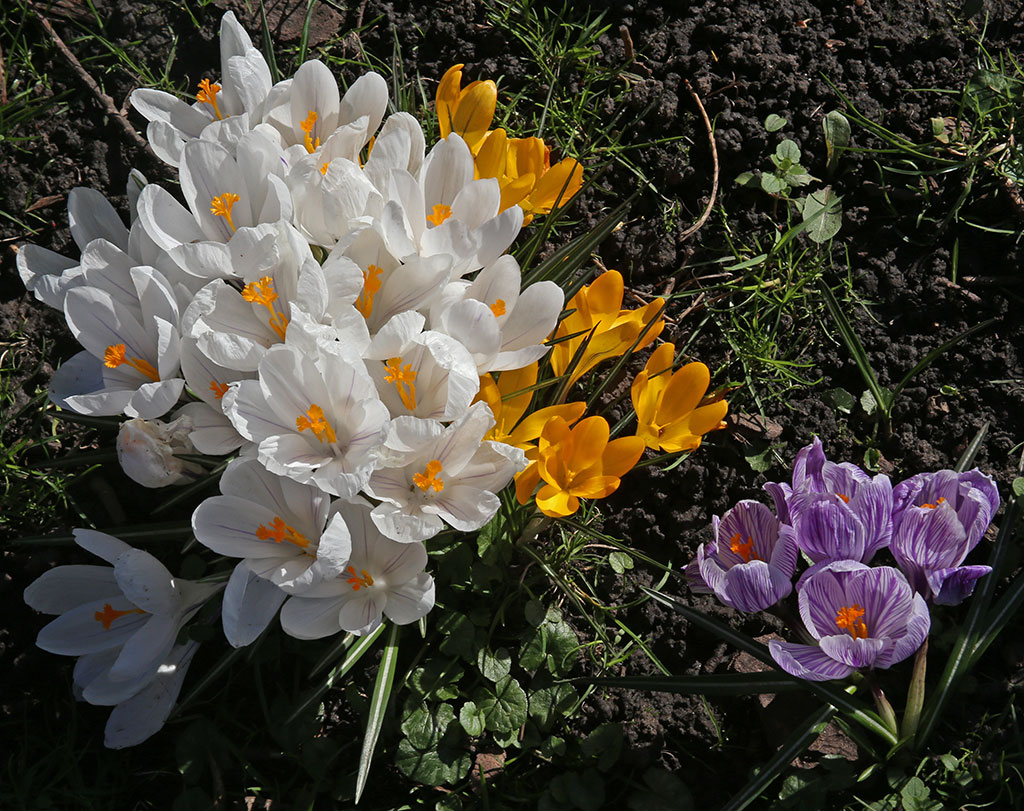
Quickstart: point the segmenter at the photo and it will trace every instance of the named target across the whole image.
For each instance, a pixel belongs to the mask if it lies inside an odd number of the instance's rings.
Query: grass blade
[[[806,687],[793,681],[791,677],[773,672],[758,673],[731,673],[690,676],[667,676],[605,677],[585,679],[585,683],[608,687],[692,695],[719,696],[732,696],[756,694],[766,694],[804,691]]]
[[[954,467],[957,472],[962,472],[966,470],[973,464],[977,454],[987,434],[990,423],[986,421],[969,444]]]
[[[878,407],[887,423],[892,403],[891,396],[884,393],[879,383],[865,351],[850,322],[842,310],[830,289],[827,285],[822,287],[822,297],[844,343],[847,347]]]
[[[360,755],[354,802],[358,804],[366,783],[372,763],[373,755],[389,700],[397,666],[399,625],[389,624],[389,631],[376,679],[371,700],[362,750]]]
[[[311,689],[295,708],[286,723],[291,723],[309,707],[320,700],[322,696],[350,671],[373,645],[383,632],[385,626],[381,624],[373,633],[358,638],[348,633],[341,641],[340,646],[349,648],[348,652],[341,664],[331,670],[324,682]],[[335,655],[338,650],[338,645],[330,653]],[[322,667],[322,663],[316,666],[314,673]]]
[[[920,372],[927,368],[938,357],[965,338],[996,323],[1000,319],[992,318],[971,327],[929,352],[896,384],[891,396],[893,400],[911,380]]]
[[[833,707],[824,707],[807,717],[771,759],[762,766],[756,775],[735,795],[723,807],[722,811],[741,811],[758,798],[762,793],[786,768],[800,754],[815,740],[824,726],[836,712]]]

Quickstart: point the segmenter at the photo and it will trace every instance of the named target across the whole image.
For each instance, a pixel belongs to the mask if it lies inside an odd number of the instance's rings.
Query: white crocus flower
[[[39,631],[36,645],[49,652],[80,657],[74,672],[75,687],[86,702],[99,705],[115,705],[137,694],[156,676],[160,665],[166,661],[180,629],[219,587],[174,578],[156,558],[109,535],[87,529],[75,529],[75,543],[112,564],[114,568],[92,565],[60,566],[45,573],[25,590],[25,603],[40,612],[61,615]]]
[[[373,383],[359,358],[344,358],[329,352],[321,352],[315,359],[286,344],[272,347],[259,363],[259,381],[241,381],[225,394],[222,402],[225,412],[241,435],[257,444],[259,461],[271,472],[304,483],[311,483],[330,493],[346,498],[356,494],[365,484],[373,468],[388,422],[387,408],[378,397]]]
[[[344,301],[352,304],[363,317],[370,334],[375,334],[394,316],[413,310],[425,310],[437,298],[450,276],[451,257],[442,254],[430,257],[413,257],[401,264],[388,250],[377,227],[366,227],[350,233],[345,241],[338,244],[323,266],[332,289],[346,290]]]
[[[454,134],[436,144],[426,158],[418,179],[400,168],[391,171],[388,198],[382,217],[382,226],[386,244],[393,255],[404,260],[413,255],[428,256],[447,253],[453,257],[453,275],[461,276],[487,265],[504,252],[515,238],[522,226],[523,212],[516,205],[499,214],[500,188],[495,178],[474,180],[474,161],[468,146],[458,135]]]
[[[287,183],[294,202],[294,216],[296,225],[309,240],[330,250],[346,234],[370,220],[379,218],[383,207],[383,197],[365,175],[357,163],[344,157],[326,158],[318,153],[296,160],[287,177]]]
[[[296,305],[318,322],[324,318],[328,304],[329,292],[322,268],[313,257],[308,244],[292,226],[280,221],[240,231],[228,246],[228,267],[244,284],[241,290],[223,281],[212,281],[195,300],[186,314],[192,335],[202,353],[220,366],[241,371],[255,371],[267,348],[284,341],[292,315],[292,307]]]
[[[272,85],[270,70],[264,58],[230,11],[222,17],[220,33],[222,77],[219,83],[204,79],[199,85],[195,103],[188,104],[167,93],[152,89],[136,89],[130,96],[131,105],[150,121],[147,131],[147,138],[157,156],[172,166],[179,166],[184,145],[201,137],[232,146],[261,119],[264,102]]]
[[[388,117],[376,138],[368,157],[363,166],[364,173],[382,194],[387,194],[391,170],[398,169],[406,172],[415,177],[421,169],[425,154],[425,139],[422,128],[413,116],[404,112],[398,112]]]
[[[374,523],[386,537],[404,543],[427,540],[441,531],[446,523],[463,532],[477,531],[491,519],[501,505],[496,495],[526,463],[523,453],[507,445],[482,439],[494,423],[493,414],[484,402],[474,404],[463,417],[446,427],[435,421],[400,417],[392,421],[378,466],[365,489],[366,493],[382,502],[371,513]]]
[[[518,263],[511,255],[503,255],[481,271],[472,282],[460,280],[447,285],[431,315],[431,326],[463,343],[472,354],[481,375],[488,372],[520,369],[538,360],[546,354],[549,348],[542,345],[555,328],[564,303],[564,292],[556,283],[547,281],[536,283],[520,293],[521,275]]]
[[[51,380],[50,397],[56,404],[84,414],[101,415],[123,414],[148,419],[162,416],[173,406],[182,392],[184,381],[178,377],[179,358],[178,306],[173,292],[163,275],[151,268],[139,267],[129,270],[137,308],[118,303],[107,291],[88,286],[76,287],[66,293],[64,309],[69,328],[86,350],[63,364]]]
[[[348,562],[351,550],[349,531],[342,516],[330,513],[330,497],[316,486],[302,484],[270,473],[255,460],[242,458],[233,461],[224,472],[220,484],[222,495],[206,499],[193,513],[192,524],[196,538],[216,553],[243,560],[236,566],[225,590],[222,615],[225,633],[230,643],[236,647],[251,643],[265,628],[289,594],[302,594],[322,581],[340,576]]]
[[[119,463],[127,476],[144,487],[155,488],[173,485],[184,485],[195,481],[204,471],[203,466],[178,458],[177,454],[190,454],[196,451],[189,437],[194,427],[191,418],[179,412],[171,422],[165,423],[159,420],[144,420],[136,418],[123,422],[120,426],[116,444]]]
[[[181,370],[189,392],[199,398],[200,402],[188,403],[175,412],[176,416],[188,416],[193,426],[188,438],[200,453],[212,455],[224,455],[237,449],[247,441],[235,429],[223,411],[221,402],[231,383],[244,379],[255,379],[255,372],[243,372],[222,366],[211,360],[199,350],[195,338],[185,335],[181,342]]]
[[[111,712],[104,730],[104,744],[107,748],[119,749],[137,745],[151,737],[162,728],[175,704],[183,684],[184,679],[199,644],[193,640],[184,644],[174,646],[158,667],[152,679],[136,694],[118,703]]]
[[[293,147],[311,154],[318,151],[336,131],[365,117],[366,125],[361,125],[364,140],[356,148],[357,154],[380,126],[388,101],[387,83],[378,73],[367,73],[355,81],[341,98],[336,80],[328,67],[318,60],[310,60],[300,66],[293,78],[280,82],[271,91],[265,107],[264,122],[278,130],[289,157],[294,154]]]
[[[426,319],[417,312],[406,312],[392,318],[375,336],[365,354],[369,373],[376,385],[380,398],[388,408],[392,416],[404,416],[449,421],[464,415],[479,388],[479,379],[471,354],[457,341],[436,331],[422,331]]]
[[[287,634],[300,639],[317,639],[343,631],[364,635],[376,630],[385,616],[397,625],[412,623],[429,613],[434,604],[434,581],[424,570],[429,558],[421,543],[398,543],[383,536],[370,518],[370,506],[361,500],[356,503],[341,503],[336,507],[351,531],[351,556],[344,573],[331,580],[326,580],[300,595],[290,598],[281,611],[281,625]]]

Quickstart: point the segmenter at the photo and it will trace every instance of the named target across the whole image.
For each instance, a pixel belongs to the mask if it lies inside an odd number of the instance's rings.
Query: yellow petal
[[[645,442],[640,438],[635,436],[618,438],[609,442],[602,456],[603,474],[611,476],[620,477],[633,468],[639,460],[645,448]]]
[[[608,423],[603,417],[594,416],[582,420],[574,426],[571,432],[571,442],[564,455],[566,463],[573,470],[582,471],[600,462],[607,446],[610,431]]]
[[[500,128],[488,133],[481,144],[475,160],[478,178],[496,178],[500,179],[505,175],[507,150],[507,139],[505,130]]]
[[[531,498],[533,493],[540,481],[539,465],[535,460],[522,471],[514,476],[516,493],[516,497],[519,504],[524,505],[528,503]]]
[[[532,173],[535,177],[540,177],[548,170],[547,156],[549,151],[542,139],[536,137],[509,139],[508,174],[514,177]]]
[[[461,80],[463,64],[456,64],[447,70],[439,83],[436,96],[436,109],[439,122],[441,138],[446,138],[452,130],[452,122],[454,118],[454,111],[458,101],[461,85]]]
[[[659,412],[659,422],[666,424],[676,421],[695,409],[703,398],[710,383],[710,374],[707,366],[699,362],[693,362],[685,365],[672,375],[663,395]]]
[[[671,371],[675,354],[675,348],[673,343],[663,343],[656,348],[645,365],[645,370],[651,378]]]
[[[480,388],[473,402],[483,401],[487,404],[495,418],[499,423],[502,412],[502,400],[500,391],[498,385],[490,374],[480,375]]]
[[[533,174],[528,173],[505,183],[501,186],[500,206],[499,211],[503,211],[514,205],[521,204],[533,189],[535,178]],[[524,214],[524,225],[525,221],[526,214]]]
[[[604,475],[594,475],[576,483],[572,489],[572,494],[580,498],[596,499],[606,497],[618,489],[620,482],[619,477]]]
[[[564,517],[575,513],[579,508],[579,500],[575,497],[564,491],[550,485],[546,485],[537,493],[537,504],[542,513],[550,517]]]
[[[570,424],[574,423],[582,416],[586,407],[585,403],[575,402],[543,408],[529,415],[519,423],[509,437],[509,443],[518,446],[536,439],[540,436],[544,426],[552,417],[560,417]]]
[[[474,153],[478,150],[490,126],[495,112],[497,92],[495,83],[489,80],[472,83],[461,91],[452,119],[452,131],[460,134]]]
[[[585,298],[590,312],[596,314],[609,314],[616,313],[620,310],[624,293],[624,283],[621,274],[615,270],[607,270],[587,287],[582,289],[580,293],[585,293]]]
[[[575,158],[566,158],[554,166],[539,178],[530,197],[531,204],[536,212],[547,213],[556,207],[565,205],[581,188],[583,179],[583,167]]]

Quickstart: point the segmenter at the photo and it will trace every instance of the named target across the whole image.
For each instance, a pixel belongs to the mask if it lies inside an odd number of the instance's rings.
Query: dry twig
[[[713,128],[708,115],[699,97],[688,80],[685,85],[698,108],[705,125],[707,133],[712,162],[712,187],[709,201],[699,220],[681,234],[680,241],[684,241],[697,232],[706,222],[709,218],[717,197],[719,181],[719,167],[716,143]]]
[[[33,12],[46,32],[50,37],[71,68],[90,89],[101,107],[121,128],[127,137],[151,157],[156,159],[156,155],[152,151],[145,139],[135,130],[124,114],[119,111],[112,98],[104,92],[75,56],[55,30],[50,22],[39,10],[32,6]]]

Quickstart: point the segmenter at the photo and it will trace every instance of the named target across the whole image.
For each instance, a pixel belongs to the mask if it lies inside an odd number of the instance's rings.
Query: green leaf
[[[402,731],[414,746],[420,749],[430,748],[437,743],[455,717],[453,708],[449,704],[443,703],[438,705],[425,705],[421,704],[403,720],[401,727]]]
[[[786,119],[774,113],[767,116],[764,123],[764,126],[767,132],[772,133],[776,132],[784,127],[787,123]]]
[[[801,156],[801,150],[795,141],[789,139],[785,139],[778,144],[775,154],[780,160],[787,161],[791,164],[795,164],[799,163]]]
[[[323,682],[310,690],[294,709],[286,723],[290,724],[294,721],[311,706],[319,701],[326,691],[347,674],[373,645],[384,631],[383,623],[373,632],[364,636],[356,638],[342,663],[331,671]]]
[[[373,755],[383,722],[391,691],[397,666],[399,626],[391,624],[388,629],[388,636],[377,674],[371,699],[366,729],[359,761],[359,769],[356,782],[355,802],[358,803],[366,784],[372,763]]]
[[[430,697],[441,699],[449,699],[457,697],[459,693],[457,683],[466,671],[457,658],[446,660],[442,657],[434,657],[427,660],[424,666],[413,671],[408,682],[410,689],[418,693],[425,698]]]
[[[1012,483],[1012,491],[1015,497],[1020,498],[1024,497],[1024,477],[1016,477]]]
[[[852,414],[857,402],[853,395],[845,389],[841,388],[834,388],[823,393],[837,411],[847,415]]]
[[[621,724],[611,722],[600,725],[581,742],[581,750],[584,756],[596,759],[597,767],[602,771],[607,771],[618,760],[621,753],[623,740],[623,732]]]
[[[538,627],[545,621],[547,610],[543,603],[537,600],[530,600],[526,605],[524,609],[525,618],[528,623],[534,627]]]
[[[477,657],[477,665],[482,675],[490,681],[497,682],[508,676],[511,668],[511,658],[508,649],[504,647],[498,647],[493,654],[487,648],[481,648]]]
[[[942,811],[943,803],[930,799],[930,789],[919,777],[915,776],[910,778],[900,791],[900,795],[904,811]]]
[[[748,171],[742,173],[736,177],[735,182],[738,186],[750,188],[757,187],[759,184],[759,178],[755,173]]]
[[[536,689],[532,683],[529,694],[529,716],[534,719],[539,727],[543,730],[548,730],[562,717],[566,715],[575,705],[579,696],[570,684],[560,683]],[[535,678],[534,684],[540,680]]]
[[[477,650],[477,646],[475,638],[476,629],[472,622],[465,616],[456,612],[445,613],[440,622],[438,628],[445,637],[440,646],[441,651],[450,655],[456,655],[470,663],[475,663]]]
[[[630,792],[627,805],[630,811],[691,811],[694,807],[692,795],[685,783],[675,775],[665,769],[658,767],[651,767],[643,774],[644,786],[635,792]]]
[[[818,244],[826,243],[833,238],[841,228],[842,220],[841,198],[831,192],[831,187],[827,186],[812,193],[805,198],[802,213],[802,220],[808,224],[807,233],[810,239]]]
[[[838,162],[840,152],[848,147],[851,139],[851,128],[848,119],[838,110],[831,110],[824,118],[822,122],[826,145],[827,155],[827,168],[830,173],[834,171]]]
[[[631,556],[624,552],[620,551],[614,551],[609,554],[609,563],[611,567],[616,573],[621,575],[626,571],[634,568],[634,562]]]
[[[761,173],[761,180],[760,178],[761,188],[767,193],[775,195],[781,194],[786,191],[789,187],[787,183],[776,175],[771,173]]]
[[[476,705],[484,713],[486,729],[493,732],[509,732],[522,726],[526,719],[528,704],[526,693],[514,678],[506,677],[491,688],[480,688],[474,692],[473,699]]]
[[[745,459],[753,471],[759,473],[767,472],[773,465],[772,447],[769,443],[762,440],[753,440],[743,450]]]
[[[942,117],[934,117],[930,119],[933,138],[940,143],[944,144],[948,144],[950,140],[946,124],[946,119]]]
[[[473,737],[481,736],[485,729],[485,716],[483,711],[472,701],[467,701],[460,710],[459,719],[460,723],[467,734]]]
[[[396,755],[395,762],[399,770],[408,777],[422,784],[434,786],[457,783],[465,778],[469,771],[472,762],[471,757],[462,742],[458,726],[453,726],[441,739],[437,747],[424,750],[416,748],[409,739],[403,739],[399,744]]]
[[[570,772],[556,776],[549,785],[538,806],[538,811],[566,811],[570,809],[580,809],[580,811],[601,811],[605,806],[604,780],[597,772],[591,769],[583,773]]]

